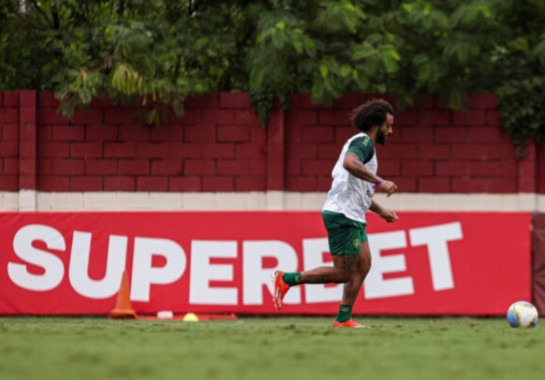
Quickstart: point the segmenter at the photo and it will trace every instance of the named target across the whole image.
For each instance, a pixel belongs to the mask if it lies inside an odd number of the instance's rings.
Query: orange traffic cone
[[[117,297],[116,305],[114,309],[110,311],[110,318],[119,319],[134,319],[137,317],[136,313],[132,307],[130,299],[130,287],[127,273],[125,270],[123,273],[119,291]]]

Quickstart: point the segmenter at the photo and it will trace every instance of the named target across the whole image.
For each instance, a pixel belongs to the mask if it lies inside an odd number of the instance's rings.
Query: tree
[[[496,90],[498,97],[498,105],[503,117],[504,127],[510,134],[515,145],[519,156],[526,156],[525,147],[534,139],[541,147],[545,147],[545,100],[543,96],[545,89],[545,31],[542,21],[545,16],[545,2],[537,0],[532,0],[519,3],[516,7],[504,6],[500,15],[501,19],[506,23],[506,37],[501,45],[497,46],[491,57],[498,80]]]
[[[504,0],[241,0],[223,1],[201,0],[98,0],[94,1],[60,0],[6,0],[0,7],[0,89],[29,88],[53,90],[62,101],[62,112],[69,114],[72,110],[106,94],[116,102],[151,105],[148,122],[160,122],[162,105],[183,113],[183,101],[189,96],[216,91],[248,91],[255,109],[264,122],[275,101],[287,108],[293,93],[311,93],[315,102],[329,104],[345,92],[389,93],[396,96],[399,106],[411,104],[420,93],[439,93],[445,105],[457,109],[464,108],[467,93],[476,91],[497,92],[508,130],[512,133],[515,143],[522,147],[534,138],[545,145],[543,126],[536,120],[543,108],[537,95],[544,88],[545,40],[542,23],[545,13],[543,0],[532,0],[521,3]],[[520,121],[530,119],[530,127],[520,128]]]

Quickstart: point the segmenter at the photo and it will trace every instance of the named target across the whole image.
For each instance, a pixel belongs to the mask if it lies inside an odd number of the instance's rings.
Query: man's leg
[[[342,268],[350,267],[348,263],[354,261],[354,266],[357,267],[356,260],[358,256],[352,255],[350,259],[345,263],[344,256],[333,256],[334,267],[319,267],[303,272],[294,272],[286,273],[282,271],[276,271],[274,274],[274,289],[273,302],[277,310],[281,310],[283,303],[283,298],[291,286],[308,283],[312,284],[337,283],[344,283],[350,280],[351,276],[350,272],[344,272]]]
[[[345,305],[353,306],[358,295],[362,284],[370,270],[371,264],[371,256],[368,241],[366,241],[361,244],[359,256],[356,256],[357,260],[356,268],[353,272],[352,270],[350,279],[344,284],[343,295],[341,303]]]
[[[328,241],[333,260],[334,267],[319,267],[307,271],[286,273],[279,271],[275,272],[273,302],[277,310],[281,309],[283,298],[291,286],[303,284],[345,283],[341,305],[343,312],[341,318],[347,315],[351,318],[351,310],[363,281],[369,270],[371,262],[368,242],[364,224],[351,221],[341,214],[323,213],[324,223],[328,232]]]
[[[366,241],[361,244],[358,260],[357,270],[353,274],[348,282],[346,282],[343,288],[343,295],[334,326],[335,327],[355,327],[360,328],[364,326],[352,320],[352,309],[359,293],[363,282],[369,271],[371,266],[371,259],[368,242]]]
[[[291,286],[301,284],[345,283],[343,293],[342,304],[352,306],[357,298],[361,286],[371,267],[371,256],[368,241],[361,243],[359,255],[337,255],[333,256],[334,267],[320,267],[298,273],[293,273],[293,280],[291,281],[285,281]],[[292,274],[288,273],[284,278],[288,277]]]
[[[301,272],[301,283],[312,284],[339,283],[345,283],[351,280],[353,272],[357,270],[359,258],[357,255],[337,255],[332,256],[334,267],[318,267],[307,271]]]
[[[291,286],[302,284],[347,283],[357,281],[358,273],[361,267],[360,262],[361,251],[359,255],[336,255],[332,256],[334,265],[333,267],[318,267],[307,271],[286,273],[279,271],[275,273],[275,293],[273,297],[273,301],[277,310],[281,309],[283,298]]]

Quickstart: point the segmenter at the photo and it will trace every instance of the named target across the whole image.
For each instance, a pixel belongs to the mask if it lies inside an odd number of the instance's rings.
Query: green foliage
[[[514,143],[517,147],[517,153],[520,158],[526,155],[525,147],[534,139],[540,146],[545,146],[545,98],[543,95],[545,92],[545,77],[535,77],[522,80],[510,82],[501,87],[498,92],[499,104],[505,127],[510,134]]]
[[[518,147],[534,139],[543,145],[542,130],[521,122],[523,116],[542,107],[540,96],[534,96],[545,73],[545,3],[541,0],[518,2],[507,0],[262,0],[258,1],[166,0],[44,0],[40,1],[4,0],[0,5],[0,90],[29,88],[54,91],[62,103],[61,112],[69,114],[77,107],[89,105],[92,100],[106,96],[121,104],[139,104],[151,108],[148,122],[159,123],[165,108],[172,108],[181,114],[185,98],[198,94],[222,91],[248,91],[255,110],[264,125],[270,111],[277,103],[286,109],[294,93],[311,93],[313,101],[329,105],[345,92],[387,93],[396,96],[399,106],[409,105],[422,93],[438,93],[447,107],[463,109],[469,92],[497,92],[506,126]],[[520,104],[515,111],[511,104]]]
[[[490,56],[494,72],[497,78],[495,90],[498,95],[498,106],[503,118],[503,126],[511,136],[519,157],[525,157],[527,145],[533,141],[545,149],[545,102],[543,96],[545,88],[545,35],[542,21],[545,16],[545,3],[541,1],[520,2],[516,8],[505,5],[500,9],[498,17],[508,22],[504,31],[502,43],[497,45]]]

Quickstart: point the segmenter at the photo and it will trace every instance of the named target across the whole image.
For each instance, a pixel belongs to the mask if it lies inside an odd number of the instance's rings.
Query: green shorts
[[[324,223],[328,233],[328,242],[331,255],[359,255],[361,243],[365,242],[368,238],[365,229],[366,224],[352,220],[342,214],[329,211],[323,211],[322,214]]]

